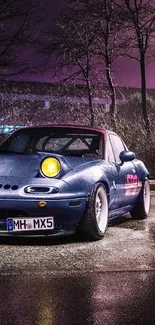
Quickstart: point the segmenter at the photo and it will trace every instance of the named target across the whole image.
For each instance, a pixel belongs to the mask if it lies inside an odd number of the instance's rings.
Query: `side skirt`
[[[134,205],[130,205],[128,206],[122,207],[118,209],[111,211],[109,211],[109,220],[111,220],[118,217],[119,216],[129,213],[131,213],[129,212],[133,209]]]

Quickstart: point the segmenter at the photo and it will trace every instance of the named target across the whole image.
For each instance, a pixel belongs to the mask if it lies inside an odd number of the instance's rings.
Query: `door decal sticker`
[[[127,174],[127,182],[125,184],[125,195],[128,196],[133,195],[137,195],[140,190],[142,186],[142,182],[139,181],[139,177],[136,175],[131,174]]]

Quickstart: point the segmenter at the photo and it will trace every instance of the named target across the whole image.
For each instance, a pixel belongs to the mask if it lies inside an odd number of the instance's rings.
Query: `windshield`
[[[23,129],[17,131],[8,138],[3,143],[0,147],[0,152],[7,152],[25,154],[36,154],[37,152],[41,152],[54,153],[67,156],[88,156],[102,156],[103,145],[102,144],[102,134],[89,130],[66,128],[33,128],[31,129]]]

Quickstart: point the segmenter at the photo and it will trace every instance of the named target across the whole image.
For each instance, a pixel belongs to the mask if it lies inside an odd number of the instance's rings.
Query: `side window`
[[[119,156],[120,152],[124,151],[125,149],[125,147],[123,143],[120,138],[116,135],[111,134],[110,137],[110,139],[114,153],[115,158],[116,162],[120,162]]]
[[[109,137],[107,138],[106,149],[106,157],[109,162],[114,162],[115,160],[114,154],[111,143]]]

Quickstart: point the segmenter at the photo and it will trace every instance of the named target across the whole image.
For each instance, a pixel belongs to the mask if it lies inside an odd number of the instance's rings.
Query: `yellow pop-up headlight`
[[[60,168],[61,169],[60,163],[56,158],[52,157],[49,157],[45,159],[44,160],[41,165],[41,170],[43,174],[47,177],[51,177],[50,178],[57,176],[60,172]]]

